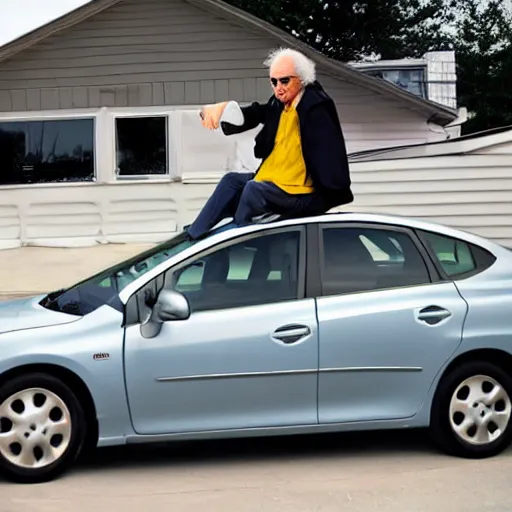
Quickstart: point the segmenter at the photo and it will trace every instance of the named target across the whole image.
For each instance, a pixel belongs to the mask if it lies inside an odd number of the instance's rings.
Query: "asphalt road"
[[[60,480],[46,484],[28,486],[0,483],[0,512],[110,511],[127,512],[263,512],[267,511],[386,512],[441,512],[512,511],[512,450],[492,459],[476,461],[453,458],[437,453],[425,439],[425,432],[313,436],[248,440],[204,442],[130,447],[98,450]]]

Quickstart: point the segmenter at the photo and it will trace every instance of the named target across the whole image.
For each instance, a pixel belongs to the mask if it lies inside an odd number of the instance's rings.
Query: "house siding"
[[[162,241],[193,220],[215,187],[214,183],[168,183],[135,183],[66,185],[64,189],[57,185],[20,188],[2,191],[3,200],[0,209],[0,249],[14,247],[24,244],[52,246],[76,246],[100,243],[134,243]],[[454,227],[486,237],[508,247],[512,247],[512,175],[509,156],[490,153],[353,163],[350,164],[355,201],[351,204],[338,209],[342,211],[369,212],[413,217]]]
[[[55,35],[3,63],[0,70],[0,112],[16,112],[103,107],[133,107],[175,105],[199,105],[230,99],[242,102],[266,101],[271,93],[268,81],[268,72],[262,64],[269,50],[278,46],[278,42],[191,5],[182,0],[127,0],[67,30]],[[400,144],[420,143],[440,139],[444,136],[430,130],[423,115],[403,106],[398,102],[329,75],[319,70],[319,78],[336,102],[350,151]]]
[[[74,185],[47,185],[43,187],[18,187],[1,191],[2,201],[0,208],[0,250],[29,245],[75,247],[105,243],[156,242],[165,239],[192,219],[211,193],[215,185],[187,185],[167,182],[163,183],[82,184]]]
[[[512,247],[512,170],[509,157],[505,154],[497,155],[490,149],[464,155],[460,155],[351,163],[355,200],[348,208],[353,211],[366,211],[420,218],[424,220],[443,224],[484,236],[508,247]],[[509,143],[507,149],[504,144],[500,150],[505,153],[512,148],[512,143]]]

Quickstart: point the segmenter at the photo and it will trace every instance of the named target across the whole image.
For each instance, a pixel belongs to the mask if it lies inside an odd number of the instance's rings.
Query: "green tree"
[[[343,61],[359,60],[367,56],[376,55],[384,59],[391,59],[409,57],[420,57],[427,51],[451,48],[451,37],[444,29],[454,21],[453,11],[449,8],[453,0],[381,0],[227,0],[232,4],[265,20],[295,36],[330,57]]]
[[[457,25],[457,33],[455,45],[457,64],[458,86],[458,104],[467,107],[470,117],[462,128],[464,133],[472,133],[501,126],[512,125],[512,39],[511,18],[503,11],[503,2],[499,0],[491,0],[485,3],[478,0],[464,0],[459,7],[461,12]]]

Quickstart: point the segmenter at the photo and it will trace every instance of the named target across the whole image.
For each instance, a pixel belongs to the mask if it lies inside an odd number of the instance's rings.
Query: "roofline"
[[[397,100],[407,104],[413,109],[420,112],[428,117],[428,121],[442,126],[446,126],[457,118],[457,111],[449,107],[421,98],[382,79],[366,75],[357,69],[347,64],[329,58],[291,35],[267,22],[220,0],[183,0],[205,10],[222,15],[247,27],[260,29],[286,45],[295,48],[314,60],[326,71],[336,78],[343,78],[352,83],[386,96],[392,96]],[[0,63],[31,47],[49,37],[61,31],[72,27],[101,12],[122,2],[124,0],[93,0],[88,3],[14,40],[0,48]]]
[[[349,161],[354,163],[387,160],[409,159],[422,158],[436,156],[447,156],[462,155],[476,152],[483,149],[512,141],[512,125],[509,125],[473,133],[450,139],[407,145],[401,145],[375,149],[370,149],[358,152],[348,154]],[[423,149],[423,152],[418,152],[419,149]]]

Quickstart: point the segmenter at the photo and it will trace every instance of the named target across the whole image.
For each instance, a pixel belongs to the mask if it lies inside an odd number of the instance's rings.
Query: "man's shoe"
[[[269,223],[274,222],[281,218],[281,215],[277,214],[269,213],[268,213],[254,217],[251,219],[253,223],[258,224]]]

